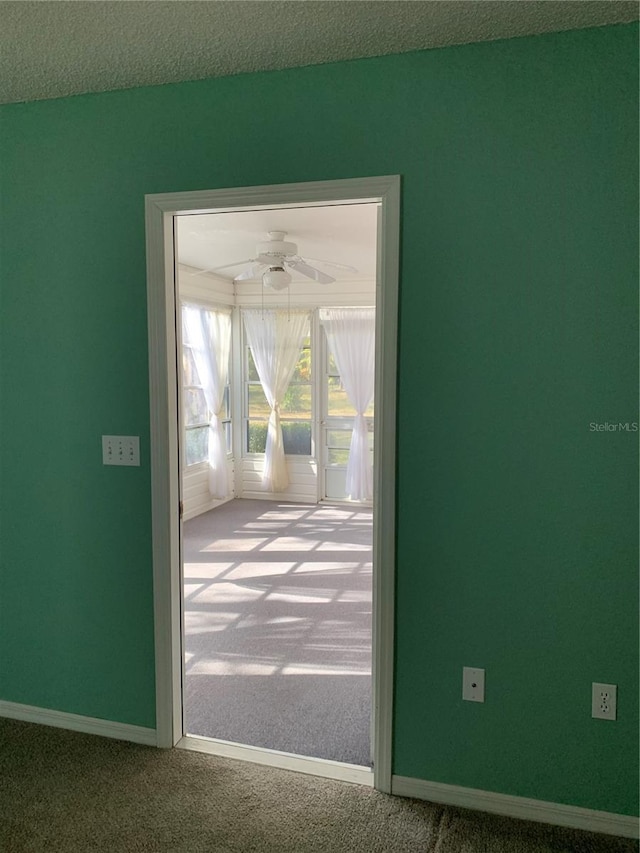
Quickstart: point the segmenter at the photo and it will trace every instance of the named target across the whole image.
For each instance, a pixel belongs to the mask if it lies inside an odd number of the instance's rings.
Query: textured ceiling
[[[637,2],[562,0],[449,0],[408,0],[321,0],[195,0],[139,0],[130,3],[125,0],[61,0],[0,2],[0,103],[60,97],[75,94],[314,64],[347,59],[637,20]]]

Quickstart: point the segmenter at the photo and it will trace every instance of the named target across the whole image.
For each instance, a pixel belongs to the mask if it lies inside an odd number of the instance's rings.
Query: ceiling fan
[[[291,283],[292,277],[287,268],[295,271],[311,279],[323,284],[335,281],[334,277],[312,266],[303,258],[297,254],[297,244],[285,241],[286,231],[268,231],[269,240],[256,244],[256,257],[209,269],[202,272],[217,272],[224,269],[249,264],[248,268],[233,278],[235,282],[257,278],[261,274],[264,287],[281,291]],[[357,272],[356,268],[348,265],[317,259],[309,259],[344,271]]]

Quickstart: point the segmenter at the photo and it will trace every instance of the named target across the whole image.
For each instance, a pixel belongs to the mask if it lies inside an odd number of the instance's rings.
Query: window
[[[327,365],[326,369],[327,385],[327,415],[330,417],[355,417],[356,411],[350,402],[341,381],[340,375],[334,359],[327,345]],[[373,418],[374,412],[374,402],[373,399],[365,412],[365,417],[369,418]]]
[[[199,381],[195,361],[190,344],[183,343],[183,403],[185,438],[185,461],[187,466],[196,464],[205,461],[208,456],[208,443],[209,417],[203,388]]]
[[[353,431],[352,429],[328,429],[326,436],[327,460],[327,465],[331,467],[346,467],[349,459],[349,453]],[[368,435],[370,453],[373,454],[373,431],[370,425]]]
[[[312,360],[310,338],[307,334],[280,410],[281,425],[283,436],[284,448],[286,455],[312,455]],[[248,453],[264,453],[266,445],[267,425],[271,410],[263,391],[249,346],[245,346],[245,365],[247,416],[246,449]]]
[[[205,392],[199,376],[191,344],[183,339],[182,354],[182,376],[185,465],[191,466],[206,462],[208,458],[209,423],[212,415],[207,406]],[[231,454],[232,446],[231,394],[229,382],[225,387],[220,417],[226,441],[227,454]]]

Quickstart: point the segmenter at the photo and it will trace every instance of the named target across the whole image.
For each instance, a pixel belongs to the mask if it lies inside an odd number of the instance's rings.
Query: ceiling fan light
[[[291,283],[292,279],[291,275],[281,266],[273,266],[263,273],[262,281],[265,287],[275,290],[281,290],[285,288]]]

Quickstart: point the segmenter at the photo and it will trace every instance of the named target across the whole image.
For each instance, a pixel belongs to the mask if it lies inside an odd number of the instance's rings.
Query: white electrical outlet
[[[139,440],[139,436],[110,436],[102,435],[103,465],[140,466],[140,461]]]
[[[463,687],[462,698],[467,701],[484,702],[485,682],[485,670],[479,668],[463,667]]]
[[[597,683],[592,683],[592,718],[611,720],[615,721],[617,713],[617,686],[613,684]]]

